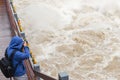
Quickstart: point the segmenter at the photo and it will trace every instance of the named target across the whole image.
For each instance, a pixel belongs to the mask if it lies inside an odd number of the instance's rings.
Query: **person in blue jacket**
[[[7,53],[8,57],[10,56],[13,50],[16,50],[16,52],[12,60],[13,64],[12,62],[13,65],[11,65],[15,68],[16,67],[15,73],[14,74],[14,78],[13,76],[14,80],[28,80],[26,73],[26,70],[23,62],[24,60],[29,58],[30,56],[30,52],[26,42],[23,41],[22,38],[18,37],[19,36],[14,36],[10,42],[10,43],[7,49]]]

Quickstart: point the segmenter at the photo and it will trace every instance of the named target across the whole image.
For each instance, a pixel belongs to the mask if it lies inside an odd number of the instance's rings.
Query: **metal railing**
[[[17,15],[15,8],[13,4],[13,1],[11,0],[5,0],[8,14],[9,19],[11,27],[12,27],[12,30],[14,34],[19,36],[23,38],[25,41],[26,39],[25,34],[22,29],[22,27],[20,23],[20,21]],[[36,64],[36,62],[33,56],[32,57],[32,52],[31,54],[31,58],[27,60],[25,60],[25,63],[24,61],[26,67],[28,78],[30,80],[41,80],[39,79],[46,80],[57,80],[57,79],[54,78],[40,72],[40,68],[38,64]],[[69,78],[67,74],[68,73],[62,72],[64,73],[59,73],[58,76],[58,80],[64,80],[69,80]]]

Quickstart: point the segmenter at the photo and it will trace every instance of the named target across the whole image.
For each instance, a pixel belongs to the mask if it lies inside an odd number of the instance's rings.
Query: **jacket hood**
[[[22,46],[23,46],[23,42],[22,38],[21,38],[17,36],[16,36],[14,37],[13,37],[9,45],[9,48],[21,50]]]

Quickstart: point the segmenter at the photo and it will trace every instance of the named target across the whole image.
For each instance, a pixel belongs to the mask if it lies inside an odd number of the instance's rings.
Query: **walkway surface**
[[[0,60],[4,55],[4,53],[7,46],[8,46],[11,39],[12,34],[11,33],[10,25],[7,13],[5,3],[4,1],[6,0],[0,0]],[[6,79],[1,72],[0,70],[0,80],[8,80],[10,79]]]

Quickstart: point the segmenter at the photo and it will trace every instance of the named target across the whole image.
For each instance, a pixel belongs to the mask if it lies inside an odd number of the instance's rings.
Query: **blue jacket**
[[[23,62],[24,60],[29,58],[30,56],[29,48],[26,46],[24,47],[24,51],[23,53],[21,49],[23,48],[23,43],[24,43],[22,39],[20,37],[17,36],[13,37],[8,47],[7,52],[9,58],[11,54],[14,49],[17,50],[17,51],[14,56],[12,60],[13,63],[12,63],[15,70],[15,66],[18,64],[17,68],[16,69],[14,76],[16,77],[24,75],[26,72],[26,70]]]

